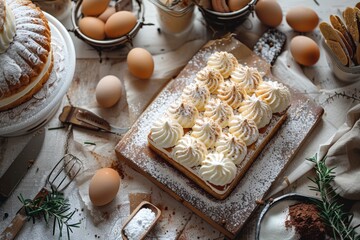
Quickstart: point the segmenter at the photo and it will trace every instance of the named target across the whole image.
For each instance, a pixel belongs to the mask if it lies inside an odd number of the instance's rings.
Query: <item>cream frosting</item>
[[[236,115],[230,120],[229,125],[229,132],[236,137],[242,139],[245,143],[248,146],[256,142],[259,136],[259,132],[256,124],[253,120],[247,119],[240,115]]]
[[[171,104],[167,112],[168,115],[172,118],[178,121],[180,125],[184,128],[191,128],[195,123],[195,119],[199,117],[199,113],[196,107],[186,102],[180,102],[178,101],[172,104]]]
[[[169,118],[160,118],[159,120],[155,121],[151,129],[151,137],[154,142],[160,147],[165,148],[173,147],[184,134],[184,132],[182,127],[176,120]]]
[[[231,73],[232,72],[233,72],[238,65],[238,62],[234,55],[230,53],[223,51],[219,52],[216,52],[211,55],[208,59],[207,66],[218,70],[225,79],[229,77]]]
[[[221,153],[209,153],[206,157],[201,166],[199,170],[201,177],[212,184],[219,186],[223,186],[232,182],[235,177],[237,169],[233,161],[226,157]]]
[[[42,72],[41,73],[35,80],[28,85],[21,91],[17,93],[6,98],[0,100],[0,108],[18,100],[19,99],[24,96],[32,90],[42,79],[47,72],[51,65],[52,59],[52,53],[50,50],[50,56],[48,57]]]
[[[226,127],[228,125],[229,121],[233,116],[233,109],[225,102],[224,102],[217,98],[211,98],[207,104],[206,103],[205,109],[204,116],[212,119],[218,123],[222,128]]]
[[[195,106],[199,111],[203,111],[205,109],[205,105],[210,97],[210,93],[208,88],[206,86],[199,83],[191,83],[184,88],[182,95],[182,100],[188,102],[189,102]]]
[[[269,105],[268,105],[263,101],[256,97],[256,95],[251,95],[253,96],[248,96],[242,103],[238,110],[243,117],[247,119],[254,120],[258,128],[261,128],[266,126],[270,121],[272,117],[272,111]]]
[[[244,159],[247,153],[247,146],[245,142],[231,134],[225,134],[223,133],[218,140],[215,145],[216,145],[216,150],[218,153],[222,153],[225,157],[230,159],[237,165],[241,163]]]
[[[5,18],[2,26],[0,26],[0,53],[2,53],[6,51],[10,44],[13,40],[14,34],[15,36],[16,30],[15,19],[12,11],[10,7],[7,6],[6,1],[3,1],[4,3],[2,10],[0,10],[0,17],[2,14]],[[1,30],[2,27],[2,32]]]
[[[194,127],[193,125],[191,136],[192,136],[198,139],[204,143],[207,148],[210,148],[214,146],[218,138],[221,134],[222,133],[222,129],[219,124],[212,120],[212,119],[208,118],[204,117],[206,118],[198,118],[196,121]]]
[[[284,111],[289,107],[291,100],[291,95],[289,89],[281,83],[274,81],[263,81],[258,87],[255,92],[256,96],[260,99],[264,101],[269,105],[272,110],[273,113],[283,112]]]
[[[219,86],[224,80],[224,79],[220,72],[217,70],[213,68],[206,67],[202,69],[196,74],[195,81],[196,81],[207,86],[210,92],[211,93],[215,93],[217,90]]]
[[[255,90],[259,84],[263,81],[261,76],[257,69],[256,68],[240,65],[231,73],[231,77],[230,80],[236,83],[249,95],[251,95]]]
[[[173,159],[183,165],[190,168],[196,166],[200,165],[203,160],[204,160],[206,155],[207,155],[207,151],[206,146],[202,142],[195,138],[189,135],[184,135],[178,142],[173,149],[172,152]]]
[[[225,102],[229,105],[234,109],[238,108],[240,106],[241,102],[244,98],[244,94],[242,93],[241,89],[238,85],[231,81],[226,81],[221,84],[220,85],[218,91],[218,98]]]

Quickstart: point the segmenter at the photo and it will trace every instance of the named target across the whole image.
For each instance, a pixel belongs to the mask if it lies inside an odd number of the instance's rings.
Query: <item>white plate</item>
[[[52,45],[54,61],[53,69],[48,80],[41,90],[33,96],[33,98],[26,102],[14,108],[7,111],[0,112],[0,136],[14,136],[26,134],[40,127],[50,120],[57,110],[72,81],[75,69],[76,59],[74,46],[71,38],[68,32],[62,24],[55,18],[45,12],[45,15],[49,22],[52,36]]]

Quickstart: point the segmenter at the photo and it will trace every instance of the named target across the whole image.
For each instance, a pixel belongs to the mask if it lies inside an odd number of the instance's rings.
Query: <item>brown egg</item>
[[[105,11],[109,4],[110,0],[83,0],[82,4],[81,5],[81,9],[82,13],[86,16],[97,16],[101,14],[101,13]]]
[[[298,6],[300,7],[295,7],[289,10],[286,15],[286,20],[289,25],[296,31],[301,32],[309,32],[314,30],[317,26],[319,22],[319,18],[315,11],[310,8],[306,7],[304,7]]]
[[[89,196],[92,203],[96,206],[102,206],[107,204],[111,202],[116,196],[118,192],[120,185],[120,177],[117,171],[111,168],[103,168],[96,171],[90,182],[89,189]]]
[[[108,75],[104,77],[98,82],[95,92],[96,96],[96,99],[99,105],[106,108],[114,106],[121,98],[122,96],[123,86],[121,80],[115,76],[111,75]]]
[[[276,27],[281,24],[283,16],[282,14],[282,10],[280,6],[277,1],[271,0],[259,0],[255,6],[255,12],[260,21],[264,24],[271,27]]]
[[[251,0],[229,0],[228,3],[229,9],[232,11],[237,11],[245,7],[250,1]]]
[[[129,72],[136,77],[140,78],[141,79],[147,79],[151,77],[153,73],[154,69],[154,61],[151,54],[146,50],[142,48],[134,48],[128,53],[127,57],[127,61]]]
[[[81,18],[78,23],[80,31],[85,35],[89,37],[97,40],[101,40],[105,39],[105,33],[104,29],[105,27],[105,23],[99,19],[95,17],[83,17],[85,18]]]
[[[132,12],[126,11],[120,11],[111,15],[105,24],[105,33],[108,38],[115,38],[120,37],[130,32],[135,26],[137,22],[137,20],[135,16]]]
[[[295,61],[300,64],[306,66],[310,66],[314,65],[319,59],[320,55],[319,45],[318,47],[317,43],[310,38],[305,36],[296,36],[291,40],[290,45],[290,51]]]
[[[108,8],[97,17],[104,22],[106,22],[110,16],[116,12],[116,11],[115,7],[106,7]]]

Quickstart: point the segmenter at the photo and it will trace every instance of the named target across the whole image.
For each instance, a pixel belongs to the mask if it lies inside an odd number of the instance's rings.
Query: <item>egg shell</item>
[[[106,10],[99,15],[98,17],[101,21],[102,20],[105,24],[106,22],[110,16],[116,12],[116,11],[115,7],[110,7],[110,6],[106,8]]]
[[[290,45],[290,51],[295,61],[300,64],[306,66],[311,66],[315,64],[319,59],[320,55],[320,51],[319,47],[315,41],[308,37],[304,36],[296,36],[291,40]]]
[[[245,7],[250,1],[251,0],[229,0],[228,3],[229,9],[232,11],[237,11]]]
[[[82,4],[81,5],[81,10],[85,17],[86,16],[97,16],[99,15],[106,10],[107,7],[109,6],[110,0],[83,0]]]
[[[141,48],[134,48],[128,53],[127,58],[127,63],[130,73],[137,77],[141,79],[147,79],[151,77],[153,73],[154,69],[154,61],[151,54],[145,49]]]
[[[107,75],[102,78],[98,83],[95,90],[96,98],[97,101],[99,105],[106,108],[114,106],[120,99],[122,96],[123,86],[121,80],[115,76],[111,75]]]
[[[264,24],[271,27],[276,27],[281,24],[283,16],[281,7],[277,1],[271,0],[259,0],[255,6],[255,12],[259,20]]]
[[[120,11],[111,15],[105,24],[105,33],[108,38],[117,38],[122,36],[130,32],[135,26],[137,22],[137,20],[135,16],[132,12],[126,11]]]
[[[103,168],[96,171],[90,182],[89,189],[89,196],[91,201],[93,205],[98,206],[102,206],[107,204],[111,202],[116,196],[118,192],[120,185],[120,177],[117,171],[111,168]]]
[[[314,30],[317,26],[319,22],[319,18],[315,11],[310,8],[306,7],[298,6],[300,7],[294,7],[289,10],[286,15],[286,20],[290,27],[292,27],[295,31],[302,32],[309,32]]]
[[[105,33],[104,29],[105,27],[105,23],[99,19],[95,17],[84,17],[80,19],[78,23],[80,31],[85,35],[93,39],[97,40],[101,40],[105,39]]]

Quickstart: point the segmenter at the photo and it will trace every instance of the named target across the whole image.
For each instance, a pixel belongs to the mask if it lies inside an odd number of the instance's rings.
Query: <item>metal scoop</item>
[[[61,192],[65,190],[80,172],[83,166],[81,161],[76,157],[70,154],[66,154],[60,161],[58,161],[49,174],[47,178],[44,186],[37,194],[34,199],[44,199],[49,194],[51,190],[54,191]],[[28,218],[25,211],[25,207],[22,207],[15,216],[11,222],[6,229],[2,232],[0,236],[0,240],[11,240],[15,238],[17,234],[21,229]]]

